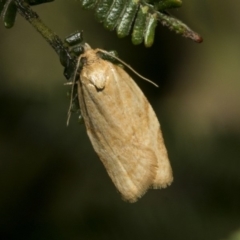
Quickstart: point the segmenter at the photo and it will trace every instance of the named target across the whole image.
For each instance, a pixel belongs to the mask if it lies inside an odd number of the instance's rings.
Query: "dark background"
[[[77,123],[77,115],[72,116],[70,126],[66,127],[67,112],[69,101],[61,66],[56,54],[32,27],[18,15],[14,28],[7,30],[0,26],[0,222],[0,239],[6,240],[11,239],[37,240],[114,239],[215,240],[240,240],[240,39],[240,23],[239,19],[240,3],[227,1],[185,0],[181,9],[170,11],[203,36],[204,40],[203,44],[196,44],[173,33],[160,25],[156,31],[155,44],[149,49],[131,44],[130,38],[118,39],[115,32],[108,32],[94,18],[93,11],[82,11],[79,2],[62,0],[34,7],[46,24],[63,38],[78,29],[83,29],[86,42],[94,48],[116,49],[121,58],[142,74],[159,84],[159,89],[133,75],[153,106],[159,118],[174,173],[174,184],[165,190],[149,190],[145,196],[136,203],[132,204],[123,202],[94,151],[86,134],[84,126]]]

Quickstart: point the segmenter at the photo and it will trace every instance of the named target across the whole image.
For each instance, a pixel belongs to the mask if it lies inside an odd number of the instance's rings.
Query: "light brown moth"
[[[109,176],[124,199],[130,202],[135,202],[146,192],[148,188],[164,188],[171,184],[173,180],[172,171],[163,139],[158,120],[151,106],[140,89],[129,75],[120,67],[106,60],[104,60],[96,53],[104,51],[100,49],[92,49],[85,43],[85,51],[79,58],[78,62],[82,64],[82,68],[79,75],[79,79],[76,79],[78,86],[78,97],[80,106],[81,114],[84,120],[87,132],[94,149],[105,167]]]

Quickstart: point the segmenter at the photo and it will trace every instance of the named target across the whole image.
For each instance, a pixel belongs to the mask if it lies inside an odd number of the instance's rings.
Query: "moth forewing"
[[[100,49],[88,49],[80,56],[84,61],[78,83],[78,95],[81,113],[85,123],[88,135],[90,139],[94,149],[103,163],[107,171],[113,182],[125,200],[134,202],[144,194],[149,187],[158,188],[165,187],[172,182],[172,172],[161,132],[159,123],[155,114],[151,106],[139,88],[129,75],[120,67],[98,57],[97,53]]]

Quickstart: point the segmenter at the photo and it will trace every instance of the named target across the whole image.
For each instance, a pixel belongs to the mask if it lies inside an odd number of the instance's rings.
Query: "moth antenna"
[[[139,77],[144,80],[152,84],[157,87],[159,87],[158,85],[149,79],[144,77],[144,76],[141,75],[136,71],[129,65],[125,62],[119,58],[111,54],[104,50],[100,49],[97,49],[101,52],[103,52],[103,53],[108,55],[114,58],[124,65]]]
[[[71,115],[71,111],[73,99],[74,86],[76,83],[76,78],[78,70],[80,63],[81,57],[81,55],[78,59],[74,73],[73,77],[73,81],[71,82],[72,84],[70,99],[70,103],[67,115],[67,125],[68,127],[69,123]],[[66,85],[68,85],[67,83]]]

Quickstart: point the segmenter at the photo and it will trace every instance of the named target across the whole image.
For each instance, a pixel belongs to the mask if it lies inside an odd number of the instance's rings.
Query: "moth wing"
[[[161,187],[156,177],[159,175],[162,182],[162,174],[158,174],[160,165],[171,172],[171,168],[168,160],[166,151],[161,134],[159,124],[154,111],[141,91],[135,83],[123,69],[99,58],[100,60],[84,67],[80,75],[79,96],[80,107],[85,123],[88,135],[96,152],[100,158],[112,180],[124,199],[134,202],[145,193],[150,186]],[[158,155],[162,155],[160,161]]]

